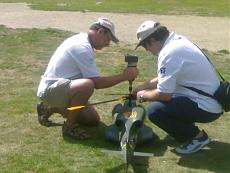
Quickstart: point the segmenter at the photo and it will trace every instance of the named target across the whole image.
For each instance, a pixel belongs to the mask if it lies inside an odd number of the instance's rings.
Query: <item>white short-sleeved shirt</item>
[[[180,85],[193,87],[201,90],[210,94],[213,94],[219,85],[219,81],[214,69],[207,59],[198,47],[197,47],[185,37],[171,32],[169,36],[163,46],[163,47],[158,55],[158,81],[157,90],[160,92],[169,93],[173,93],[173,97],[184,96],[189,98],[198,104],[198,107],[209,112],[216,113],[221,113],[222,109],[219,103],[215,100],[211,98],[204,96],[193,91],[185,88]]]
[[[41,80],[38,88],[37,95],[40,97],[48,86],[60,79],[64,78],[67,79],[73,79],[86,78],[95,77],[99,76],[99,71],[97,67],[96,66],[94,58],[94,51],[89,41],[87,33],[81,33],[73,36],[67,39],[58,47],[54,53],[51,58],[44,74]]]

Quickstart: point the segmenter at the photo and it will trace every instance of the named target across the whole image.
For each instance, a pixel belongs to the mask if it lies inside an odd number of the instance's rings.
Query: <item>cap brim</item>
[[[115,43],[118,43],[119,41],[120,40],[111,33],[112,37],[112,41]]]
[[[142,42],[139,42],[135,48],[134,50],[135,50],[139,47],[141,46]]]
[[[118,43],[120,41],[118,39],[114,37],[112,40],[114,43]]]

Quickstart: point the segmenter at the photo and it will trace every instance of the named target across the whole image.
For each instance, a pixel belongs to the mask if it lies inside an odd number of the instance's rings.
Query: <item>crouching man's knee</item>
[[[88,98],[93,94],[94,90],[94,82],[90,79],[75,79],[77,80],[72,80],[70,84],[70,96],[78,95],[85,96],[83,97]]]
[[[156,102],[151,103],[149,107],[148,108],[147,113],[148,111],[148,116],[149,120],[155,124],[156,123],[159,121],[160,121],[160,120],[164,114],[165,105],[163,103],[159,102],[156,101]]]

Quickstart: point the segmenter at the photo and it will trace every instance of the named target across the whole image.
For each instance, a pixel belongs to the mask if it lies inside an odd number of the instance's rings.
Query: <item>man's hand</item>
[[[145,98],[144,96],[144,92],[145,94],[146,90],[140,90],[142,91],[138,91],[136,96],[138,101],[141,103],[147,100]]]
[[[131,81],[133,81],[137,76],[139,72],[137,68],[135,67],[127,67],[123,72],[123,74],[126,80]]]

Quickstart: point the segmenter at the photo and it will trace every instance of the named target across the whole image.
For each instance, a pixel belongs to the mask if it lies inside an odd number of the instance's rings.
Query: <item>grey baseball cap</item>
[[[139,28],[137,30],[136,35],[137,33],[137,38],[139,42],[136,47],[135,49],[137,49],[140,45],[141,47],[142,42],[149,36],[152,34],[161,26],[159,22],[156,22],[152,20],[148,20],[144,22],[139,26]]]
[[[107,18],[97,18],[99,19],[95,22],[94,23],[94,24],[98,24],[106,28],[111,32],[112,36],[112,41],[116,43],[120,42],[119,41],[115,34],[115,27],[113,23],[114,22],[112,22]]]

